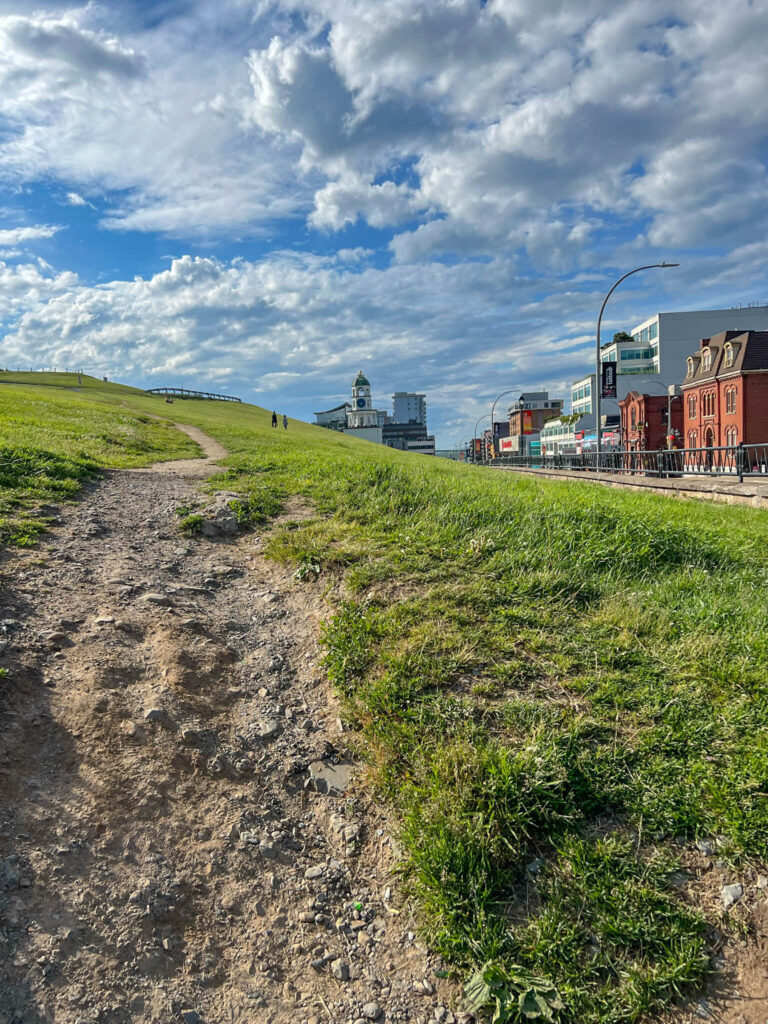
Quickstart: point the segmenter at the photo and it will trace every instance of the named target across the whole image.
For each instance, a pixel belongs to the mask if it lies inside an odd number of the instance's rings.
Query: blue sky
[[[665,259],[682,263],[678,270],[635,277],[611,300],[605,332],[631,327],[655,311],[726,306],[768,298],[768,145],[768,2],[700,0],[581,0],[310,0],[302,4],[248,0],[131,0],[92,3],[0,0],[0,362],[10,366],[75,366],[142,386],[178,385],[226,391],[305,419],[345,398],[356,369],[364,368],[381,408],[395,389],[427,392],[430,424],[444,447],[458,441],[502,390],[544,386],[565,398],[569,383],[588,369],[596,314],[605,290],[624,269]]]

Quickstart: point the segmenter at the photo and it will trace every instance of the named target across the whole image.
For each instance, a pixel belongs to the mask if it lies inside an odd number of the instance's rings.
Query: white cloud
[[[49,238],[61,230],[61,225],[37,225],[35,226],[26,226],[9,229],[0,229],[0,246],[14,246],[20,243],[45,238]]]

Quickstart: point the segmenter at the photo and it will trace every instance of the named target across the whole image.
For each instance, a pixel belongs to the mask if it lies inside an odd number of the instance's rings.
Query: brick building
[[[699,350],[687,358],[687,375],[682,383],[685,448],[734,446],[742,443],[768,443],[768,331],[738,331],[730,330],[700,341]]]
[[[622,437],[621,447],[635,451],[655,451],[667,447],[668,423],[668,410],[671,403],[671,425],[674,438],[673,447],[682,447],[683,427],[683,404],[681,396],[673,397],[670,404],[668,397],[660,394],[652,395],[631,391],[618,403],[620,408]]]

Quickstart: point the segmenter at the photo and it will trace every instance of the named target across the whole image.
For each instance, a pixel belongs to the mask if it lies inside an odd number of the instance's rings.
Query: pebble
[[[382,1011],[380,1006],[375,1002],[365,1003],[362,1009],[363,1016],[369,1020],[377,1020],[381,1015]]]
[[[280,600],[279,594],[269,593],[262,597],[263,602],[268,604],[275,603]]]
[[[321,878],[325,870],[323,865],[315,865],[306,869],[304,873],[304,878],[309,880]]]
[[[344,982],[349,979],[349,967],[342,959],[334,959],[331,964],[331,972],[336,979]]]
[[[199,1014],[195,1010],[189,1009],[183,1009],[180,1013],[181,1017],[185,1024],[199,1024],[200,1020]]]
[[[151,708],[144,715],[145,720],[149,722],[156,722],[160,725],[166,728],[172,728],[172,722],[168,713],[168,712],[160,708]]]
[[[279,721],[275,719],[268,719],[259,723],[257,730],[258,737],[263,740],[269,740],[277,737],[281,731],[281,726]]]
[[[171,599],[165,594],[153,592],[145,593],[141,598],[141,602],[164,606],[171,606]]]
[[[738,901],[743,896],[743,886],[739,883],[734,883],[723,886],[721,890],[721,897],[724,909],[728,909]]]

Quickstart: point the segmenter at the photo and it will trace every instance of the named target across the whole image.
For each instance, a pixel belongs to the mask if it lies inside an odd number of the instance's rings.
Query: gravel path
[[[346,764],[337,710],[319,667],[317,629],[326,581],[296,583],[291,574],[260,557],[258,537],[237,535],[220,504],[215,535],[187,540],[177,531],[175,508],[200,499],[199,484],[227,452],[193,428],[182,428],[203,446],[207,458],[109,474],[77,504],[62,510],[52,532],[34,551],[6,553],[0,566],[0,666],[9,672],[0,682],[0,1024],[127,1022],[322,1022],[454,1020],[436,962],[417,941],[391,875],[395,853],[385,819],[356,783],[354,766]],[[282,517],[296,519],[307,513],[297,506]]]

